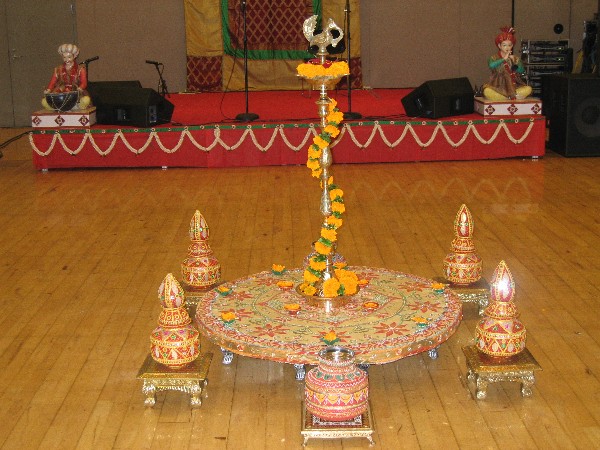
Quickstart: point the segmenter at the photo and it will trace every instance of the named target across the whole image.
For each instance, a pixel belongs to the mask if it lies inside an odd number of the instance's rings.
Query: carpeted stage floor
[[[216,167],[305,164],[306,150],[319,130],[317,106],[318,94],[307,87],[297,91],[262,91],[248,93],[248,111],[258,114],[258,120],[244,124],[234,119],[238,114],[246,112],[246,95],[242,92],[183,94],[173,94],[168,98],[175,107],[170,123],[151,128],[134,128],[121,125],[96,125],[86,128],[35,128],[30,135],[34,166],[39,169],[90,167]],[[335,163],[354,163],[490,159],[514,157],[541,157],[545,151],[545,118],[538,113],[527,116],[484,117],[478,113],[437,119],[426,119],[406,117],[401,99],[409,93],[409,89],[352,90],[352,111],[362,114],[361,119],[344,122],[342,132],[332,147]],[[330,97],[335,98],[341,111],[349,111],[347,89],[329,92]]]
[[[238,114],[246,112],[245,95],[242,91],[221,93],[179,94],[170,96],[176,106],[172,118],[173,122],[184,125],[221,124],[240,124],[234,119]],[[318,92],[311,90],[307,86],[305,90],[293,91],[272,91],[248,92],[248,111],[258,114],[260,118],[254,123],[277,123],[318,122],[317,107],[315,103],[319,97]],[[409,93],[411,89],[385,89],[353,90],[351,94],[352,110],[361,114],[364,120],[391,120],[406,119],[401,101],[403,96]],[[329,96],[337,101],[339,109],[345,112],[348,111],[348,90],[329,91]]]

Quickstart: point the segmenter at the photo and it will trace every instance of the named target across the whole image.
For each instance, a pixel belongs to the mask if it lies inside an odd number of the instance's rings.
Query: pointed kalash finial
[[[210,234],[209,226],[201,213],[197,209],[190,223],[189,235],[191,242],[188,248],[188,254],[186,259],[182,263],[181,267],[183,280],[184,284],[192,290],[208,288],[218,283],[221,277],[221,269],[219,261],[216,258],[208,242]]]
[[[446,279],[455,285],[466,286],[475,283],[481,278],[482,270],[482,260],[475,252],[475,246],[472,238],[474,226],[473,219],[471,213],[464,203],[459,209],[454,222],[455,236],[451,244],[451,252],[444,259],[444,274]]]
[[[180,368],[193,361],[198,357],[200,349],[199,333],[191,323],[192,321],[185,307],[184,291],[173,275],[168,273],[158,289],[158,295],[162,308],[158,321],[158,325],[153,331],[150,337],[151,347],[150,354],[155,361],[174,369]]]
[[[478,350],[489,355],[503,357],[511,356],[519,353],[525,349],[526,337],[526,329],[518,318],[518,311],[513,301],[515,287],[512,275],[505,262],[501,261],[495,270],[490,288],[491,302],[484,312],[484,316],[476,327],[476,338],[475,343]]]

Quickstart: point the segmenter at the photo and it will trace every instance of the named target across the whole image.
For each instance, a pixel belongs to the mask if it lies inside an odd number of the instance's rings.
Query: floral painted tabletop
[[[347,303],[340,307],[325,308],[297,292],[295,287],[302,282],[303,272],[300,268],[281,272],[266,271],[220,285],[200,298],[196,312],[196,322],[201,332],[215,344],[236,354],[294,364],[318,364],[318,352],[328,345],[339,345],[354,350],[357,363],[372,364],[383,364],[435,348],[448,339],[456,330],[462,317],[462,304],[453,292],[428,279],[386,269],[355,266],[351,268],[364,281],[358,293],[348,298]]]

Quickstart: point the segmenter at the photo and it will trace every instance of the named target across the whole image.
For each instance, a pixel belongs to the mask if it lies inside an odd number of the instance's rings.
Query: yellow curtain
[[[185,0],[186,41],[187,63],[187,85],[189,91],[243,90],[245,86],[243,51],[240,42],[225,42],[237,29],[224,34],[223,27],[239,27],[240,18],[226,16],[237,12],[240,0]],[[304,56],[298,51],[292,51],[288,54],[273,50],[253,49],[249,51],[248,66],[248,84],[250,90],[277,90],[302,89],[302,84],[296,76],[296,66],[304,60]],[[268,32],[264,28],[269,26],[280,27],[280,33],[269,33],[287,44],[292,33],[303,49],[309,46],[302,34],[301,24],[308,16],[314,3],[310,0],[296,0],[296,11],[306,5],[306,17],[292,17],[275,24],[279,14],[260,13],[255,9],[246,29],[249,37],[251,33]],[[351,65],[354,87],[361,86],[360,59],[360,37],[359,4],[358,0],[350,0],[351,22]],[[345,29],[345,12],[346,0],[319,0],[323,19],[333,18],[340,28]],[[274,10],[284,8],[290,3],[279,0],[265,0],[260,3],[266,12],[270,8]],[[281,29],[287,26],[298,27],[298,30]],[[335,55],[346,60],[347,53]],[[236,50],[228,52],[229,47]],[[306,58],[311,56],[306,52]]]

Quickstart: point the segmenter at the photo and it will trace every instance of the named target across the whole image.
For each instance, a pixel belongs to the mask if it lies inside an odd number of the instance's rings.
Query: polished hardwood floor
[[[45,173],[34,171],[26,136],[5,147],[0,162],[0,362],[0,447],[8,449],[300,449],[302,382],[295,381],[293,366],[236,356],[231,366],[221,364],[219,349],[202,339],[202,351],[214,353],[202,407],[191,411],[187,395],[177,392],[159,392],[155,408],[146,408],[137,373],[148,352],[150,334],[161,310],[156,291],[167,272],[177,276],[189,245],[188,228],[193,212],[200,209],[211,227],[211,245],[221,264],[225,281],[267,269],[275,262],[299,267],[319,229],[319,188],[305,167],[276,167],[209,169],[56,170]],[[334,165],[334,178],[345,193],[347,215],[340,233],[340,251],[351,264],[384,267],[431,278],[441,275],[442,261],[451,244],[455,214],[463,202],[470,208],[475,220],[475,243],[489,281],[496,264],[505,259],[516,281],[516,303],[528,332],[527,346],[540,365],[531,397],[522,398],[517,382],[492,383],[485,400],[476,400],[467,379],[463,346],[472,344],[478,317],[475,304],[465,304],[460,329],[439,349],[439,359],[418,355],[369,369],[376,449],[535,449],[600,448],[600,158],[565,158],[550,152],[542,159],[387,164]],[[309,440],[307,448],[338,449],[369,448],[366,439]],[[0,143],[23,130],[2,129]]]

